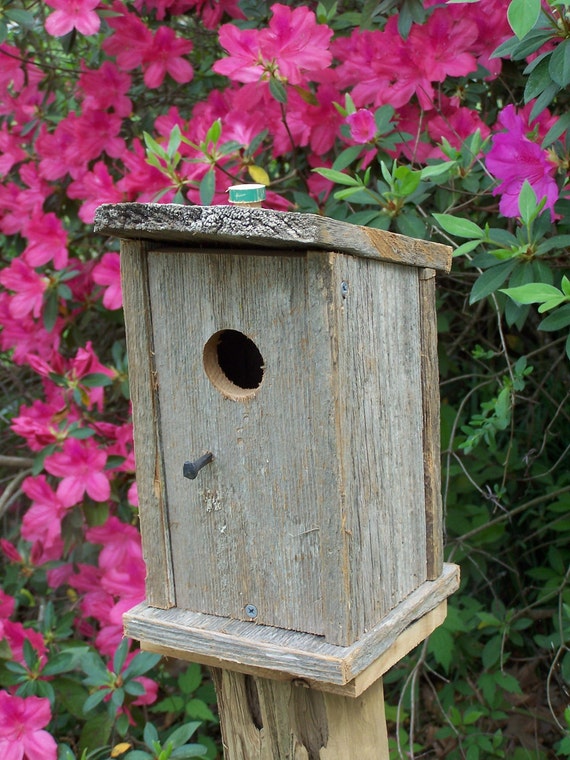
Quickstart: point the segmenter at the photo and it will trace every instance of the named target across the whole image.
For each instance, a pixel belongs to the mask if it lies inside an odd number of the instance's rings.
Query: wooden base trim
[[[142,648],[178,658],[191,660],[234,671],[251,673],[265,677],[302,679],[315,688],[331,691],[355,681],[351,689],[354,697],[361,693],[442,622],[445,612],[441,605],[459,586],[459,566],[445,563],[440,578],[424,583],[397,606],[374,628],[349,647],[341,647],[327,644],[323,637],[177,609],[161,610],[142,603],[123,616],[125,635],[140,641]]]

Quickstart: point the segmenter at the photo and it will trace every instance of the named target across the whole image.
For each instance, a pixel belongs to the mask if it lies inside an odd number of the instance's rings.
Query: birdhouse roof
[[[175,204],[138,203],[104,204],[96,210],[94,231],[122,238],[149,240],[193,246],[220,248],[223,243],[236,248],[262,248],[266,251],[284,254],[298,250],[325,250],[411,266],[430,268],[448,272],[451,267],[452,250],[449,246],[411,238],[394,233],[344,222],[313,214],[287,213],[267,209],[226,206],[190,206]]]

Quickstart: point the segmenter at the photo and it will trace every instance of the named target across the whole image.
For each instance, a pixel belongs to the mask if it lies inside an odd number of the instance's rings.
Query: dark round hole
[[[221,333],[217,348],[219,366],[228,379],[240,388],[245,389],[253,389],[259,387],[263,376],[263,359],[255,343],[242,333],[235,330],[226,330]]]
[[[237,330],[227,329],[215,333],[207,342],[204,348],[204,365],[207,375],[213,383],[222,393],[236,399],[250,397],[261,384],[264,372],[264,360],[255,343],[245,335]]]

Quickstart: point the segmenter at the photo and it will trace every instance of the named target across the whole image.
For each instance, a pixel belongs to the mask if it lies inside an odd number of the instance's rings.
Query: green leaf
[[[525,179],[520,191],[518,200],[519,204],[520,215],[522,220],[526,226],[530,225],[536,218],[540,212],[540,206],[537,202],[537,198],[533,189],[529,182]],[[544,201],[541,205],[544,206]]]
[[[279,80],[272,76],[269,81],[269,86],[270,92],[274,99],[281,103],[286,104],[287,102],[287,92],[285,87],[283,83]]]
[[[362,152],[362,145],[354,145],[347,148],[340,153],[335,160],[332,166],[332,169],[340,172],[355,161],[359,157]]]
[[[173,731],[168,737],[168,741],[174,749],[180,747],[184,744],[186,744],[191,737],[197,730],[201,724],[199,721],[194,721],[185,724]]]
[[[215,173],[213,169],[211,169],[206,174],[201,181],[199,186],[200,202],[203,206],[207,206],[211,204],[215,193]]]
[[[421,171],[421,180],[430,179],[435,177],[439,177],[444,174],[445,174],[454,167],[456,166],[456,161],[449,161],[445,162],[442,162],[424,167]]]
[[[554,142],[565,132],[570,128],[570,110],[564,114],[558,117],[557,121],[553,125],[546,134],[541,144],[541,148],[546,148]]]
[[[178,684],[181,691],[187,695],[192,694],[201,685],[203,676],[201,666],[197,663],[193,663],[178,677]]]
[[[541,7],[540,0],[511,0],[507,12],[507,17],[512,30],[516,36],[520,39],[524,38],[534,27],[539,17]]]
[[[145,673],[156,665],[160,660],[162,656],[148,652],[139,652],[131,661],[123,673],[123,677],[125,680],[143,675]]]
[[[529,121],[532,122],[552,101],[561,88],[556,83],[552,82],[539,96],[536,100],[529,116]],[[529,102],[526,99],[525,102]]]
[[[92,373],[84,376],[80,381],[81,385],[89,388],[102,387],[112,385],[113,381],[111,377],[103,373]]]
[[[219,140],[221,136],[222,130],[222,124],[221,119],[217,118],[213,123],[207,132],[204,140],[206,144],[213,143],[215,146]]]
[[[115,674],[119,674],[122,670],[129,651],[129,640],[125,636],[121,641],[114,654],[113,659],[113,670]]]
[[[333,169],[323,168],[318,168],[313,170],[316,173],[337,184],[361,188],[362,184],[360,180],[349,175]]]
[[[475,223],[467,219],[461,218],[448,214],[432,214],[443,230],[454,236],[473,239],[483,239],[486,233]]]
[[[85,714],[89,712],[101,703],[110,692],[111,689],[105,688],[103,689],[99,689],[91,694],[85,701],[83,705],[83,711]]]
[[[515,259],[511,259],[500,263],[496,266],[489,268],[480,275],[474,284],[470,296],[469,303],[473,304],[495,292],[506,280],[517,263]]]
[[[143,739],[146,745],[150,748],[152,748],[154,743],[159,741],[159,737],[158,732],[154,724],[150,723],[146,723],[144,728],[143,735]]]
[[[34,26],[35,22],[35,18],[33,14],[22,9],[16,8],[9,8],[4,11],[4,15],[10,20],[22,26],[30,28]]]
[[[500,290],[517,302],[522,304],[541,303],[545,302],[553,298],[561,296],[561,291],[555,287],[544,283],[532,283],[517,287]]]
[[[552,80],[563,88],[567,86],[570,82],[570,39],[566,39],[559,43],[550,56],[549,65],[549,72]]]
[[[172,760],[186,760],[187,758],[204,757],[207,750],[205,746],[200,744],[191,744],[174,750],[171,755]]]
[[[550,55],[545,53],[545,56],[531,71],[526,83],[524,93],[524,99],[526,103],[535,98],[546,90],[552,83],[552,78],[549,71],[549,63]]]

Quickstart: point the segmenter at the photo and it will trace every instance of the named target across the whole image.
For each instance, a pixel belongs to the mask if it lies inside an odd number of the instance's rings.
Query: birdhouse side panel
[[[154,357],[152,318],[148,282],[147,243],[123,240],[121,244],[121,274],[129,369],[129,384],[133,409],[134,439],[142,546],[147,571],[146,580],[146,596],[148,603],[156,607],[166,609],[175,605],[175,593],[169,532],[162,448],[160,437],[160,409]]]
[[[341,462],[341,486],[346,508],[345,530],[350,540],[350,588],[353,633],[357,637],[374,626],[393,608],[426,580],[426,520],[424,500],[423,415],[418,269],[340,255],[334,258],[335,279],[346,295],[336,306],[332,317],[338,360],[336,371],[338,414],[338,449]]]
[[[334,429],[334,406],[330,391],[331,361],[326,322],[327,304],[315,305],[307,314],[309,286],[306,255],[278,256],[238,252],[158,251],[149,253],[149,272],[156,371],[160,390],[161,425],[177,607],[323,635],[323,546],[338,558],[344,536],[330,528],[328,514],[338,501],[338,473]],[[193,481],[183,477],[183,464],[209,451],[215,456]]]

